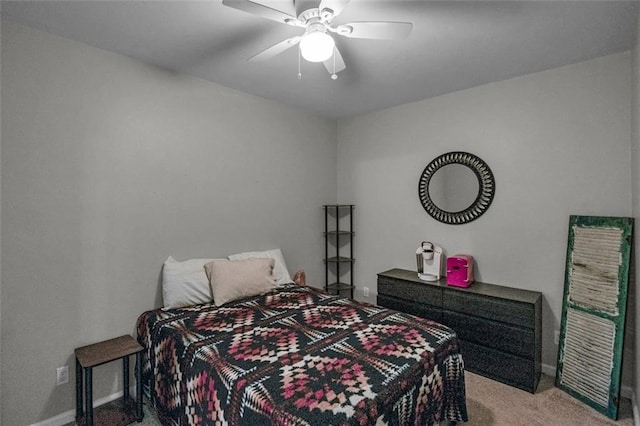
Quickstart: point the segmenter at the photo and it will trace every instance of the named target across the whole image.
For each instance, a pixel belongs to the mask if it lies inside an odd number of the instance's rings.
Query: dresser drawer
[[[487,347],[495,349],[524,358],[534,360],[536,353],[536,345],[535,334],[533,329],[514,326],[506,323],[496,322],[481,318],[444,310],[442,317],[442,322],[448,326],[455,330],[460,339]]]
[[[378,294],[377,299],[377,304],[384,307],[398,311],[418,316],[427,319],[442,323],[442,309],[431,305],[414,303],[409,301],[384,295]]]
[[[417,283],[380,276],[378,278],[378,294],[385,295],[413,302],[428,304],[434,306],[442,306],[442,288],[428,284]]]
[[[466,341],[461,340],[461,351],[465,367],[467,370],[532,393],[535,393],[540,377],[540,371],[539,367],[534,360],[529,360],[525,359]]]
[[[534,329],[535,325],[535,312],[533,305],[529,304],[490,297],[480,296],[476,294],[456,291],[448,291],[444,293],[443,302],[443,309],[448,310],[488,319],[502,322],[526,328]]]

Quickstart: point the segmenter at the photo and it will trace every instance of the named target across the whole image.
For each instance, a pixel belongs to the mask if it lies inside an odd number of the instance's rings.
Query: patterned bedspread
[[[139,342],[144,346],[143,377],[147,394],[165,424],[258,425],[276,424],[281,425],[428,425],[444,420],[456,422],[467,421],[463,363],[456,334],[443,325],[384,308],[326,294],[313,288],[288,285],[267,294],[232,302],[220,307],[209,304],[177,309],[147,311],[139,317],[137,326]]]

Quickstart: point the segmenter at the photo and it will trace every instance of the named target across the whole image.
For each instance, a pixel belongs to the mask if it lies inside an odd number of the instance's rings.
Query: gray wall
[[[304,266],[312,283],[322,283],[321,203],[338,201],[356,204],[356,284],[373,290],[368,300],[375,301],[375,274],[391,267],[414,268],[414,250],[424,238],[442,245],[448,253],[472,253],[478,261],[478,280],[544,291],[544,363],[554,366],[556,353],[552,332],[559,325],[568,214],[639,215],[638,65],[632,71],[630,52],[471,89],[338,122],[327,121],[277,104],[192,78],[175,75],[108,52],[12,24],[2,22],[2,89],[1,202],[2,255],[1,356],[1,424],[29,424],[73,409],[73,385],[55,386],[55,367],[73,364],[73,347],[133,331],[138,314],[160,304],[159,274],[164,257],[222,256],[239,251],[282,247],[291,271]],[[487,214],[469,225],[445,226],[428,217],[417,200],[417,180],[424,166],[437,155],[455,149],[475,153],[489,163],[497,179],[497,196]],[[97,399],[120,389],[117,365],[98,368],[95,380]],[[634,101],[633,160],[629,154]]]
[[[2,418],[2,380],[1,369],[0,372],[0,421]],[[1,133],[2,121],[1,106],[2,102],[0,101],[0,143],[1,141]],[[2,279],[1,266],[0,269],[0,302],[2,299],[1,291],[2,285]],[[2,340],[0,337],[0,366],[2,365]],[[1,187],[1,142],[0,144],[0,189]],[[0,241],[2,240],[1,235],[2,235],[1,228],[1,207],[0,210]],[[2,325],[1,316],[1,311],[0,313],[0,336],[1,336]],[[1,54],[0,57],[0,74],[1,76],[2,65]],[[1,35],[2,24],[0,19],[0,33]],[[1,85],[0,83],[0,99],[1,101]],[[0,191],[0,207],[1,205],[1,189]],[[2,8],[0,1],[0,13]],[[0,255],[0,266],[1,264],[1,253]],[[1,243],[0,245],[0,254],[1,252]],[[1,310],[1,303],[0,308]]]
[[[635,219],[635,230],[634,243],[635,265],[634,283],[633,291],[635,303],[633,311],[635,315],[635,351],[633,356],[635,369],[634,391],[637,403],[640,393],[640,354],[638,350],[638,342],[640,342],[640,316],[637,311],[639,293],[638,288],[638,278],[640,275],[640,239],[639,235],[640,219],[640,13],[637,18],[637,30],[635,47],[632,52],[633,60],[632,89],[632,136],[631,140],[632,176],[632,185],[633,215]],[[640,413],[636,412],[635,424],[640,426],[640,418],[637,417]]]
[[[74,347],[132,332],[138,315],[161,304],[159,278],[164,258],[217,257],[241,251],[281,247],[291,272],[303,266],[310,282],[322,286],[322,204],[336,201],[336,123],[274,103],[199,80],[147,66],[137,61],[4,21],[2,27],[2,250],[2,425],[31,424],[74,408]],[[121,390],[118,362],[97,368],[94,379],[97,399]],[[55,369],[65,364],[71,367],[71,384],[55,387]]]
[[[477,262],[476,280],[544,292],[543,319],[543,363],[555,367],[557,352],[553,331],[559,329],[569,214],[631,216],[630,106],[631,102],[631,54],[627,52],[474,88],[341,121],[338,125],[338,201],[356,204],[355,274],[358,285],[376,289],[376,274],[393,267],[415,269],[415,249],[423,239],[442,246],[447,254],[465,253],[473,255]],[[496,196],[488,212],[475,221],[464,225],[443,225],[427,215],[418,200],[418,179],[427,163],[440,154],[457,149],[479,155],[491,168],[496,178]],[[627,367],[626,384],[631,385],[631,369]],[[375,302],[376,292],[371,291],[368,301]],[[358,290],[358,298],[366,300]]]

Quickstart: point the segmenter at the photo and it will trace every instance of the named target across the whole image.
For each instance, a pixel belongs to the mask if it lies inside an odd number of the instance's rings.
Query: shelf
[[[350,290],[354,288],[354,286],[350,284],[346,283],[335,282],[327,285],[327,289],[331,291],[336,291]]]
[[[354,260],[356,259],[347,257],[339,256],[335,256],[324,260],[327,262],[334,263],[350,263],[356,261]]]
[[[330,232],[325,232],[324,235],[333,235],[331,236],[338,235],[355,235],[355,232],[347,231],[328,231]]]
[[[350,293],[350,296],[353,300],[355,287],[353,280],[354,269],[353,264],[355,260],[353,254],[353,242],[355,233],[353,230],[353,204],[335,204],[331,205],[324,205],[324,234],[323,232],[325,251],[324,255],[325,271],[325,290],[330,293],[339,294],[343,291]],[[329,279],[334,279],[338,282],[329,283]]]

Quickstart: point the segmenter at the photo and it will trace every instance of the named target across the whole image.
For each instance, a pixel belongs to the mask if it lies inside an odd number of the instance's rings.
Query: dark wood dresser
[[[382,306],[440,322],[454,329],[460,339],[465,368],[470,371],[530,392],[535,393],[541,373],[541,323],[542,293],[477,282],[466,288],[448,286],[445,279],[432,283],[420,280],[417,276],[417,272],[400,269],[392,269],[378,274],[378,290],[377,303]]]

